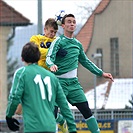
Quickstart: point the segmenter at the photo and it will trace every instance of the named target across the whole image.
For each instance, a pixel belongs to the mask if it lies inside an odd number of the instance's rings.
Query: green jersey
[[[89,60],[84,52],[82,45],[76,38],[68,38],[63,35],[60,35],[62,36],[56,38],[52,43],[49,49],[46,60],[47,66],[50,67],[55,64],[56,65],[58,66],[58,71],[54,73],[57,75],[61,75],[68,72],[73,70],[77,68],[78,66],[78,62],[79,62],[86,68],[94,74],[101,76],[103,72],[101,69],[100,69],[93,63]],[[62,57],[63,56],[58,56],[57,53],[60,48],[68,52],[67,53],[66,55]]]
[[[59,105],[61,112],[66,120],[68,120],[68,126],[73,120],[73,122],[74,123],[74,120],[71,112],[68,106],[65,95],[64,94],[57,78],[52,73],[41,67],[36,64],[30,64],[30,65],[20,68],[15,72],[12,87],[10,92],[6,114],[8,117],[12,117],[14,114],[19,103],[21,102],[23,111],[24,131],[25,132],[55,132],[56,130],[56,121],[54,115],[54,108],[55,102]],[[73,126],[75,127],[75,125],[73,123]],[[70,123],[69,119],[70,120],[72,121]]]

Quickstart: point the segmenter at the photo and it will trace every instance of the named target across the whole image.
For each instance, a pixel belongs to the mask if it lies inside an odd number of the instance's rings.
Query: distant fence
[[[119,109],[111,110],[113,109],[107,110],[108,109],[104,110],[97,110],[97,117],[99,128],[101,129],[101,133],[133,133],[133,109]],[[77,130],[83,132],[83,131],[87,131],[88,129],[86,124],[84,120],[84,118],[81,113],[77,110],[72,110],[77,124]],[[92,110],[92,113],[94,113],[94,110]],[[124,124],[121,124],[122,123]]]
[[[108,109],[104,110],[97,110],[97,119],[100,120],[112,120],[116,119],[114,120],[121,119],[129,119],[133,118],[133,109],[118,109],[112,110],[114,109],[106,110]],[[81,113],[77,110],[72,110],[74,116],[76,120],[80,120],[84,119]],[[92,113],[94,113],[94,110],[92,110]]]
[[[125,109],[121,110],[97,110],[97,117],[99,128],[101,129],[101,133],[133,133],[133,109]],[[76,125],[78,133],[86,133],[84,132],[91,133],[88,130],[86,123],[81,113],[77,110],[72,110],[73,114],[75,118]],[[13,133],[7,127],[6,121],[4,120],[0,120],[0,133]],[[20,131],[14,133],[23,133],[23,126],[22,117],[17,117],[20,121],[21,125],[20,127]],[[94,112],[94,110],[91,111]],[[61,133],[60,130],[59,133]]]

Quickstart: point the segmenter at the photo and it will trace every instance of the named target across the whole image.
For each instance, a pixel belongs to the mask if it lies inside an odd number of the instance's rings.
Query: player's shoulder
[[[45,70],[45,71],[47,74],[48,75],[52,78],[56,78],[55,74],[50,71],[46,69]],[[43,69],[44,69],[44,68],[43,67]]]
[[[61,41],[61,37],[59,36],[55,38],[52,43],[54,46],[55,42],[56,44],[60,42]]]
[[[53,81],[56,80],[57,80],[57,78],[54,73],[53,73],[50,71],[46,69],[42,68],[43,69],[45,70],[46,75],[50,77]]]
[[[61,36],[58,36],[54,39],[57,41],[57,40],[61,40]]]
[[[46,77],[46,76],[50,77],[51,81],[55,81],[54,82],[58,81],[57,76],[56,78],[55,74],[48,70],[38,65],[38,70],[40,70],[41,74]]]
[[[59,41],[67,40],[67,38],[63,35],[59,35],[61,36],[55,37],[57,38],[54,40]]]
[[[36,38],[43,38],[44,36],[44,34],[36,34],[38,35],[33,35],[32,34],[31,39]]]
[[[77,39],[74,37],[73,40],[77,43],[81,44],[81,42]]]
[[[24,73],[26,69],[25,68],[24,66],[19,68],[15,71],[14,75],[18,75],[17,74],[19,75]]]
[[[15,71],[18,72],[25,71],[25,66],[23,66],[19,68]]]

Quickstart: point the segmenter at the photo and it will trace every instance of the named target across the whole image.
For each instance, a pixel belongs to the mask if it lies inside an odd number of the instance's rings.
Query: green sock
[[[63,117],[59,112],[57,115],[56,122],[60,124],[61,125],[63,125],[64,121],[65,121]]]
[[[86,119],[86,122],[90,131],[92,132],[90,133],[100,133],[100,128],[99,130],[98,124],[94,116],[89,117],[91,118]]]

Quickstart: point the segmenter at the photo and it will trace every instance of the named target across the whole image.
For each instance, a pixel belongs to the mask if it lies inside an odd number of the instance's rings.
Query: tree
[[[13,77],[13,75],[15,71],[19,66],[18,61],[17,59],[13,60],[12,57],[9,56],[9,52],[10,48],[13,44],[13,40],[12,39],[15,34],[14,33],[13,31],[12,37],[11,35],[7,41],[8,44],[6,45],[8,45],[7,50],[7,82],[8,86],[7,84],[8,88],[7,87],[8,91],[8,95],[11,88],[12,81]]]
[[[102,0],[92,0],[94,1],[89,1],[85,2],[81,3],[83,2],[78,3],[78,1],[76,4],[78,9],[77,10],[77,14],[78,18],[76,19],[78,19],[80,23],[84,24],[86,21],[88,19],[95,9],[100,2]]]
[[[7,72],[8,82],[7,80],[8,84],[8,93],[9,93],[11,88],[13,76],[15,71],[19,66],[17,59],[16,60],[12,60],[11,57],[7,59],[7,63],[8,61],[7,66]]]

